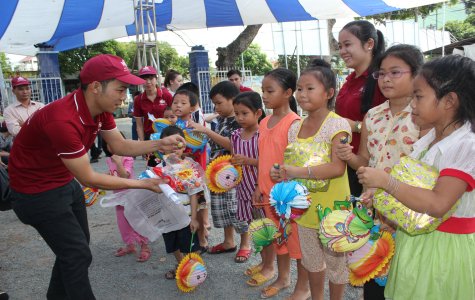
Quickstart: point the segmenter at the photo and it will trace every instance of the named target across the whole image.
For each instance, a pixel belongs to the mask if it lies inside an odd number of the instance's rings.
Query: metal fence
[[[31,100],[41,102],[47,104],[53,101],[61,98],[65,95],[63,83],[60,77],[51,77],[49,78],[28,78],[31,84],[32,95],[31,96]],[[5,80],[5,88],[4,92],[1,92],[1,108],[3,113],[5,108],[16,100],[16,99],[12,91],[11,79],[7,79],[9,80]]]
[[[228,70],[210,70],[205,69],[201,70],[198,70],[198,84],[200,92],[200,97],[201,107],[204,113],[212,113],[214,110],[214,106],[209,96],[210,89],[219,82],[223,81],[228,80],[227,75]],[[253,78],[251,70],[240,70],[242,74],[242,84],[249,87],[253,88]]]

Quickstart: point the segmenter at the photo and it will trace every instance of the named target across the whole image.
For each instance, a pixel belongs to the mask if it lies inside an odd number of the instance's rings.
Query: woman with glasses
[[[347,119],[351,126],[352,132],[351,146],[353,146],[353,153],[357,153],[360,143],[360,136],[363,117],[369,109],[382,103],[386,100],[377,85],[377,81],[370,75],[374,70],[373,66],[376,60],[384,51],[384,38],[381,32],[375,29],[374,25],[367,21],[363,20],[356,20],[345,25],[339,34],[339,52],[347,67],[355,70],[347,78],[345,84],[342,86],[336,99],[335,108],[337,114]],[[353,195],[360,195],[362,191],[362,187],[358,182],[354,169],[348,168],[348,174],[350,185],[350,190]]]

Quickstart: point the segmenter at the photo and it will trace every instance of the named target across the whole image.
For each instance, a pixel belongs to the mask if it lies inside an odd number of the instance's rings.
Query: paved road
[[[256,263],[258,256],[253,256],[247,264],[234,264],[233,254],[203,255],[209,276],[204,284],[191,294],[184,294],[178,291],[174,282],[164,278],[165,272],[175,265],[174,258],[166,254],[163,241],[159,239],[152,244],[153,250],[151,259],[144,263],[138,263],[132,255],[119,258],[112,256],[116,249],[121,246],[121,239],[117,229],[114,209],[94,205],[88,209],[91,238],[91,250],[93,254],[93,261],[90,269],[90,279],[96,296],[98,300],[128,299],[258,299],[260,289],[248,287],[245,283],[246,277],[242,272],[249,263]],[[44,299],[54,259],[53,254],[33,228],[22,224],[12,211],[0,212],[0,289],[7,291],[14,300]],[[120,130],[130,137],[130,119],[118,119],[117,123]],[[210,245],[221,242],[222,230],[212,229],[210,237]],[[349,287],[344,299],[359,299],[362,290]],[[92,166],[99,172],[107,172],[104,158]],[[137,158],[135,166],[136,173],[142,171],[145,165],[143,159]],[[290,294],[289,290],[274,299],[282,299]],[[293,281],[295,282],[295,264],[292,265]],[[325,299],[329,299],[327,286]]]

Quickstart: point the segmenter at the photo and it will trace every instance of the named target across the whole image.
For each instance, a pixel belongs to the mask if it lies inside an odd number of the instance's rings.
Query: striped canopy
[[[2,0],[0,4],[0,52],[29,55],[34,54],[37,50],[33,45],[43,43],[51,46],[58,51],[81,47],[107,40],[134,35],[136,31],[133,0]],[[365,16],[440,2],[442,0],[156,0],[156,22],[158,31],[170,29],[177,30],[270,23]]]

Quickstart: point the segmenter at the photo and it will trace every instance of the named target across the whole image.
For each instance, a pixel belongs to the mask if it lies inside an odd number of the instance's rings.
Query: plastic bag
[[[153,241],[157,239],[164,233],[179,230],[189,225],[191,220],[185,208],[181,203],[182,201],[181,197],[189,197],[186,195],[181,195],[175,192],[169,185],[161,184],[160,187],[164,193],[156,193],[148,190],[140,189],[132,189],[121,192],[102,198],[100,202],[102,207],[111,207],[119,205],[124,206],[124,214],[129,223],[135,231]]]

